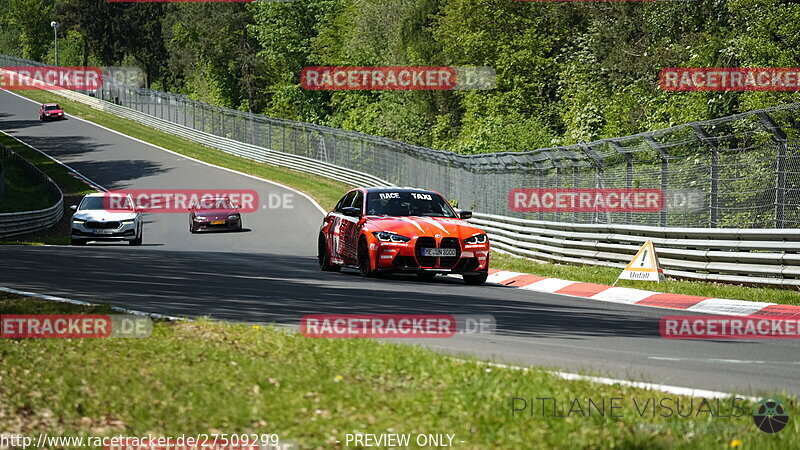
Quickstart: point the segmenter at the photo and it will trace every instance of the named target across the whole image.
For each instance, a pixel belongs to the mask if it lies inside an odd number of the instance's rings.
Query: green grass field
[[[736,401],[739,410],[723,399],[719,415],[740,415],[736,417],[713,417],[707,412],[700,412],[702,401],[665,393],[582,381],[566,381],[542,369],[516,370],[489,366],[467,358],[459,361],[424,348],[359,339],[314,339],[268,326],[199,322],[157,322],[151,337],[140,339],[0,339],[0,430],[32,436],[42,433],[71,436],[176,436],[201,433],[274,433],[305,448],[344,448],[348,433],[418,433],[455,435],[454,447],[469,449],[570,448],[664,449],[701,448],[787,449],[800,447],[800,420],[791,420],[787,429],[770,436],[754,427],[750,401]],[[42,313],[109,313],[105,307],[87,307],[43,302],[0,293],[0,314]],[[693,417],[669,417],[637,412],[648,399],[679,401],[684,415],[693,410]],[[533,402],[533,413],[515,398],[532,399],[555,398],[555,413],[550,400]],[[605,401],[604,415],[587,407],[589,398],[597,405]],[[585,410],[581,413],[571,404],[576,398]],[[618,409],[610,410],[612,397]],[[775,393],[786,402],[790,397]],[[521,411],[512,414],[512,405]],[[719,409],[712,400],[711,410]]]

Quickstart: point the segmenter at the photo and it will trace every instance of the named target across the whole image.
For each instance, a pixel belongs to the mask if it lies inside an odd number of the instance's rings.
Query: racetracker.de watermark
[[[662,69],[659,79],[661,89],[668,91],[800,91],[800,68],[778,68],[758,67],[748,68],[744,67],[720,68],[711,68],[693,67],[677,68],[672,67]]]
[[[218,200],[227,199],[226,204],[219,204],[220,208],[229,205],[244,213],[255,212],[259,207],[259,197],[257,192],[253,190],[225,189],[150,189],[148,190],[117,190],[104,193],[103,198],[103,208],[110,212],[125,212],[130,210],[129,196],[133,201],[133,207],[144,213],[185,213],[194,207],[201,205],[214,206]]]
[[[96,90],[101,88],[103,84],[103,70],[97,67],[17,66],[0,67],[0,89],[11,90]]]
[[[322,338],[449,338],[461,334],[494,334],[496,327],[495,317],[491,315],[410,314],[315,314],[303,316],[300,322],[300,329],[302,334],[307,337]]]
[[[301,86],[307,90],[484,90],[493,89],[496,85],[496,71],[490,67],[414,66],[361,66],[357,67],[347,66],[316,66],[302,68],[300,75]]]
[[[69,339],[78,338],[145,338],[151,335],[153,325],[151,319],[145,316],[121,314],[113,315],[85,314],[28,314],[24,315],[0,315],[0,338],[64,338]]]
[[[659,330],[662,337],[668,339],[800,339],[800,320],[779,320],[763,318],[742,316],[723,316],[703,315],[701,316],[665,316],[660,319]]]
[[[659,189],[514,189],[509,192],[508,198],[509,210],[517,212],[594,212],[598,211],[607,212],[652,212],[661,211],[665,205],[663,192]]]

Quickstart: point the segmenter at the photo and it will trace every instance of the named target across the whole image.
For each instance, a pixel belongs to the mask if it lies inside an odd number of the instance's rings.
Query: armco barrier
[[[652,240],[666,274],[673,277],[718,282],[769,285],[800,286],[800,229],[723,229],[671,228],[602,224],[572,224],[521,219],[501,216],[474,213],[472,222],[486,230],[494,248],[541,262],[593,265],[624,268],[647,238]]]
[[[653,239],[666,273],[674,277],[731,283],[800,286],[800,229],[681,228],[638,225],[570,223],[528,219],[477,213],[471,221],[487,230],[495,248],[542,262],[596,265],[623,268],[648,238]],[[183,138],[245,158],[329,178],[354,186],[393,185],[385,180],[368,174],[308,157],[277,151],[212,134],[83,94],[69,91],[52,92],[110,113]]]
[[[4,238],[37,231],[49,228],[56,224],[62,217],[64,212],[64,201],[62,192],[56,184],[46,175],[26,160],[0,144],[0,153],[4,158],[13,159],[27,170],[31,177],[46,185],[48,189],[58,200],[53,206],[41,210],[6,213],[0,213],[0,238]]]

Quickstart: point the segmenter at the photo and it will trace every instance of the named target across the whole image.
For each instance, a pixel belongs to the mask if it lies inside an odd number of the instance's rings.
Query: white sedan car
[[[93,193],[85,196],[78,206],[69,207],[75,212],[71,220],[71,244],[76,245],[82,245],[90,241],[127,241],[131,245],[142,245],[143,222],[142,215],[134,206],[133,199],[129,196],[122,202],[120,207],[115,206],[111,211],[105,193]]]

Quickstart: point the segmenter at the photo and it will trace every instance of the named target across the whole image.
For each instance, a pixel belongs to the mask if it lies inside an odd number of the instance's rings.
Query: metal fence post
[[[773,134],[777,144],[776,171],[775,200],[775,228],[784,228],[785,206],[786,182],[786,164],[787,142],[787,134],[773,120],[766,111],[761,111],[756,114],[765,128]]]
[[[660,143],[653,138],[652,135],[645,135],[645,141],[659,153],[661,160],[661,186],[662,196],[665,202],[661,212],[659,222],[662,227],[667,227],[667,215],[666,200],[668,197],[669,186],[668,182],[669,178],[669,156]]]
[[[695,131],[699,138],[710,147],[711,151],[710,184],[710,227],[715,229],[718,225],[718,220],[719,208],[718,204],[719,184],[719,147],[715,139],[708,134],[699,124],[692,124],[691,126]]]

